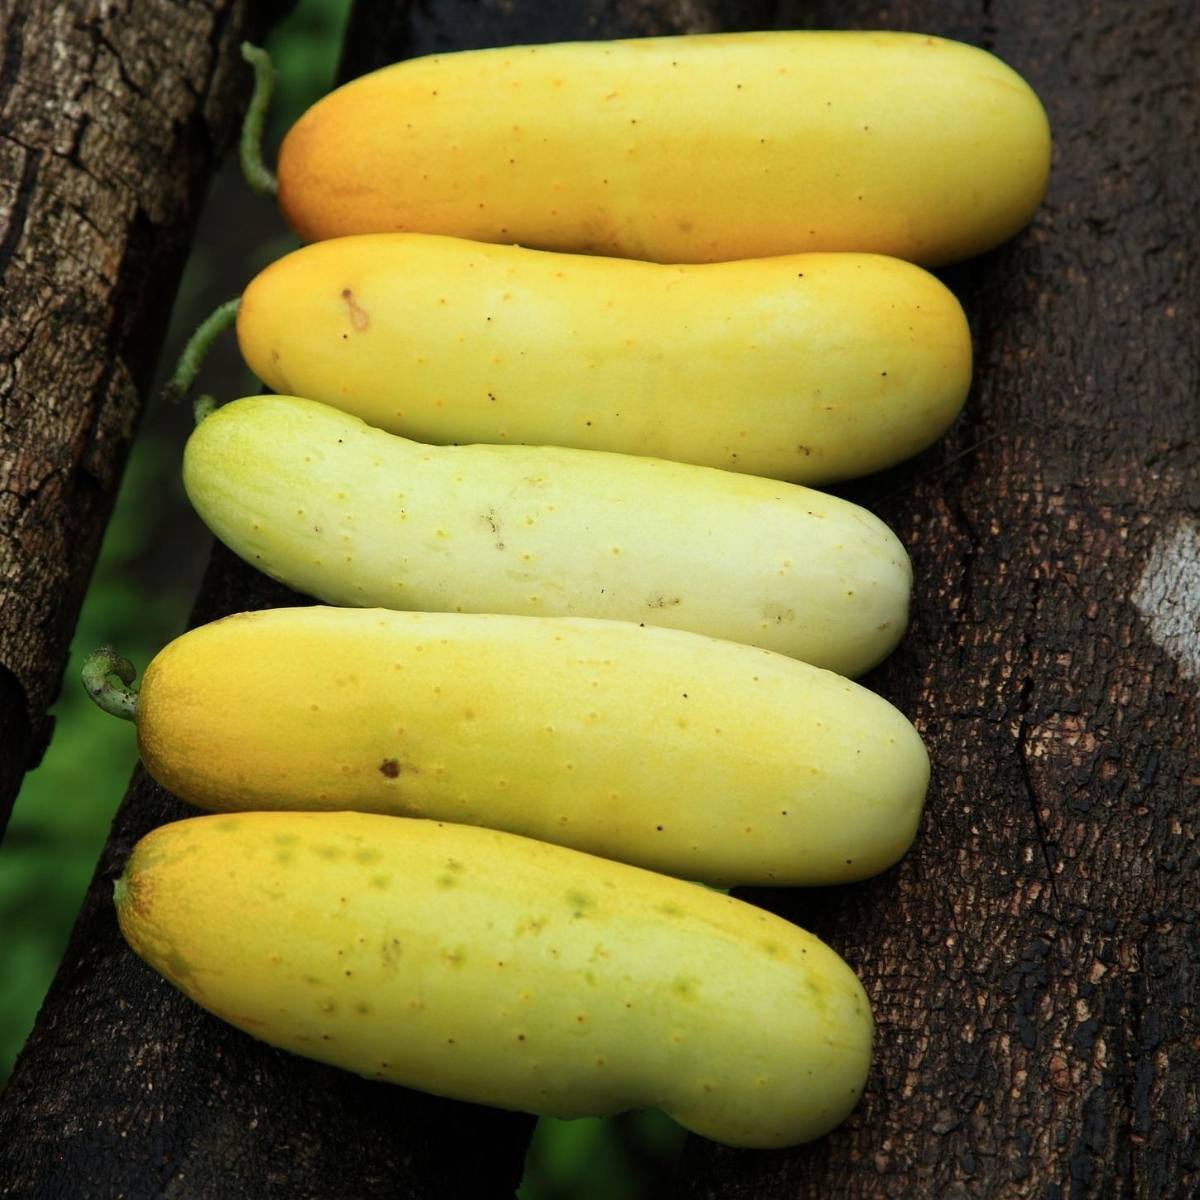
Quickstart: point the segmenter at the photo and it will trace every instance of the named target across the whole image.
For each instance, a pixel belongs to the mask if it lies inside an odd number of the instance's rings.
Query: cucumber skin
[[[565,1117],[605,1115],[632,1107],[660,1106],[692,1131],[733,1146],[779,1147],[819,1137],[843,1119],[862,1094],[874,1030],[866,995],[850,968],[818,939],[768,913],[708,889],[497,831],[350,813],[247,813],[189,819],[159,828],[136,845],[116,892],[120,928],[133,949],[163,976],[212,1013],[270,1044],[372,1077],[476,1102]]]
[[[539,616],[585,616],[673,627],[771,649],[853,677],[890,654],[905,630],[913,574],[906,550],[886,525],[863,508],[805,487],[655,459],[551,447],[430,447],[380,432],[332,408],[296,397],[262,396],[232,401],[205,419],[191,435],[184,455],[183,482],[195,509],[218,538],[251,564],[294,588],[331,604],[427,611],[492,612]]]
[[[980,48],[920,34],[873,31],[773,31],[511,47],[428,56],[393,65],[342,86],[308,110],[286,136],[279,155],[279,200],[285,216],[305,241],[354,233],[411,230],[559,250],[674,262],[706,262],[821,250],[872,251],[935,266],[980,253],[1013,235],[1030,219],[1045,191],[1052,153],[1046,112],[1028,84],[1013,69]]]
[[[137,706],[138,749],[149,772],[172,793],[207,810],[344,809],[424,817],[499,828],[712,884],[821,885],[851,882],[884,871],[902,856],[916,835],[929,778],[929,760],[915,728],[888,702],[849,680],[767,651],[676,631],[598,620],[466,614],[406,613],[316,606],[239,614],[189,631],[163,649],[146,669]]]
[[[382,234],[334,239],[289,253],[260,272],[243,291],[237,324],[239,346],[250,369],[275,393],[303,395],[343,409],[382,429],[433,444],[553,445],[655,457],[814,485],[851,478],[892,466],[931,445],[958,416],[970,387],[973,353],[967,319],[955,295],[933,275],[909,263],[879,255],[826,252],[686,267],[554,253],[419,234]]]

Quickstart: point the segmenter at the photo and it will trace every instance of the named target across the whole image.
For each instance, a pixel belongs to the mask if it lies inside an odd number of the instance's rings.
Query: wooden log
[[[24,772],[38,762],[51,733],[47,711],[58,693],[73,630],[158,352],[202,197],[219,156],[235,134],[250,78],[237,49],[243,37],[258,37],[284,4],[248,5],[242,0],[97,4],[76,0],[0,0],[0,486],[0,837]]]
[[[917,719],[932,752],[935,777],[926,819],[908,859],[873,884],[826,893],[757,894],[749,897],[812,929],[848,956],[869,988],[878,1021],[876,1060],[865,1101],[847,1125],[815,1146],[773,1154],[740,1153],[692,1140],[685,1151],[678,1195],[732,1200],[834,1198],[1185,1197],[1200,1191],[1197,989],[1200,978],[1197,853],[1200,644],[1200,326],[1197,319],[1198,31],[1191,6],[1173,3],[1061,5],[1035,0],[997,4],[823,4],[807,14],[816,24],[921,29],[985,45],[1026,76],[1047,103],[1056,156],[1048,199],[1030,230],[1006,247],[948,276],[967,306],[977,345],[977,385],[955,434],[911,465],[851,490],[898,530],[913,554],[917,592],[912,627],[898,654],[868,681]]]

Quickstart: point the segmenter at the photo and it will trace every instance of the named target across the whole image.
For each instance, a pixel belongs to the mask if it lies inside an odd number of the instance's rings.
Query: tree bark
[[[1197,166],[1196,43],[1183,5],[1095,0],[1086,17],[1040,0],[978,5],[901,0],[888,4],[573,3],[562,8],[495,0],[473,5],[435,0],[418,6],[359,5],[346,65],[354,73],[401,53],[514,41],[755,25],[915,28],[988,46],[1028,77],[1048,104],[1057,153],[1049,200],[1029,230],[1003,249],[949,273],[975,328],[978,379],[964,418],[946,440],[912,463],[845,491],[886,517],[908,544],[918,574],[912,626],[898,653],[868,681],[917,719],[935,764],[927,817],[913,851],[897,869],[863,886],[817,892],[747,892],[747,896],[814,930],[853,962],[871,995],[878,1024],[876,1061],[864,1103],[846,1125],[810,1148],[770,1153],[726,1150],[693,1138],[682,1162],[677,1192],[686,1198],[1186,1196],[1197,1192],[1197,897],[1195,821],[1200,663],[1200,451],[1195,273]],[[139,774],[121,812],[56,982],[0,1110],[0,1195],[486,1197],[512,1194],[529,1125],[525,1118],[420,1097],[274,1052],[199,1012],[128,953],[116,932],[107,895],[132,842],[148,828],[187,811]],[[194,619],[290,599],[218,551]]]
[[[237,52],[242,37],[258,37],[282,3],[249,6],[242,0],[172,3],[167,0],[0,0],[0,483],[0,837],[24,772],[38,762],[51,733],[47,710],[57,696],[71,637],[159,348],[204,188],[220,154],[234,134],[250,77]]]
[[[833,1198],[1186,1197],[1200,1192],[1200,1065],[1197,834],[1200,650],[1200,440],[1196,263],[1200,177],[1197,26],[1189,4],[1156,4],[922,3],[820,5],[804,13],[816,25],[920,29],[988,47],[1028,78],[1048,106],[1056,153],[1048,199],[1031,228],[1009,245],[948,275],[968,309],[977,348],[976,383],[964,418],[949,438],[909,466],[850,490],[898,530],[914,557],[916,592],[912,626],[898,653],[868,682],[914,716],[932,752],[934,784],[917,844],[899,867],[867,885],[832,892],[747,895],[826,938],[859,969],[877,1016],[876,1058],[865,1100],[848,1124],[812,1147],[770,1154],[731,1151],[692,1139],[685,1151],[677,1193],[692,1200]]]

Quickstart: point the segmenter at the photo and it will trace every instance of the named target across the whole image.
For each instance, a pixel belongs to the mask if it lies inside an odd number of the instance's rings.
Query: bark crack
[[[1058,919],[1064,912],[1058,892],[1054,859],[1039,806],[1038,786],[1030,765],[1032,754],[1030,745],[1035,677],[1032,671],[1033,639],[1032,631],[1035,625],[1041,601],[1042,586],[1040,577],[1035,574],[1031,581],[1030,610],[1023,629],[1021,656],[1028,672],[1022,680],[1018,695],[1018,716],[1016,736],[1016,748],[1024,789],[1029,801],[1034,828],[1046,869],[1048,885],[1055,915]]]
[[[14,256],[23,234],[30,206],[37,190],[36,184],[42,157],[40,150],[25,147],[25,156],[3,237],[0,241],[0,280],[6,277],[8,267]]]

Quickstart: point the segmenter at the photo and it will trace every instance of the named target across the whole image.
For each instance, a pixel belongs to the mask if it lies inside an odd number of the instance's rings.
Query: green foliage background
[[[183,628],[208,555],[209,536],[187,505],[179,479],[180,454],[192,421],[189,410],[152,401],[135,444],[73,643],[51,745],[41,766],[27,777],[0,851],[0,1086],[7,1079],[60,959],[112,819],[137,759],[132,728],[93,707],[77,681],[85,654],[109,642],[140,667]],[[636,1113],[609,1120],[541,1121],[530,1150],[519,1200],[633,1200],[661,1195],[682,1143],[682,1130],[659,1113]],[[235,295],[258,270],[298,244],[268,201],[251,196],[232,163],[216,179],[179,293],[160,370],[161,384],[192,329],[219,303]],[[273,148],[296,116],[331,86],[351,0],[302,0],[267,41],[279,78],[266,141]],[[206,363],[201,382],[222,400],[257,390],[228,337]]]

